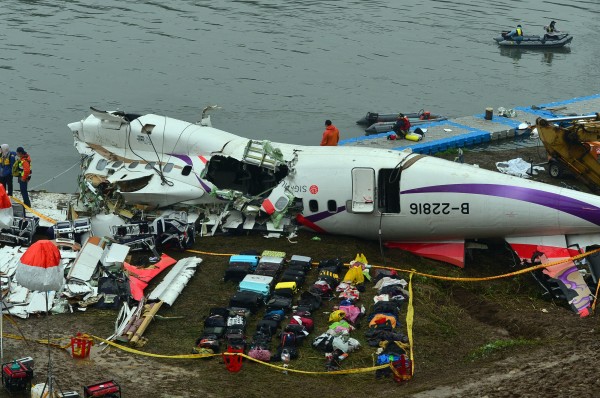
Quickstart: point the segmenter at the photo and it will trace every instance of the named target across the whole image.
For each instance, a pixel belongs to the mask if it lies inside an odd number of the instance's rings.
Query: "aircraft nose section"
[[[83,125],[84,124],[80,121],[76,122],[70,123],[69,122],[68,127],[72,132],[73,136],[77,139],[82,140]]]

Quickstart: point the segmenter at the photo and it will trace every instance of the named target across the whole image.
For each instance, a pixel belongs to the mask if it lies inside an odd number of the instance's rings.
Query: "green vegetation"
[[[541,341],[528,339],[520,338],[519,339],[497,340],[486,344],[480,347],[475,350],[469,355],[469,359],[474,360],[486,358],[496,353],[510,349],[514,347],[527,346],[532,346],[539,345]]]

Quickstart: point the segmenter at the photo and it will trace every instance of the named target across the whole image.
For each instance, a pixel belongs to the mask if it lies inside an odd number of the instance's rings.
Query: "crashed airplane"
[[[600,198],[594,195],[531,181],[411,152],[372,148],[303,146],[252,140],[213,128],[204,111],[201,122],[192,123],[152,114],[143,115],[93,109],[85,120],[69,124],[77,149],[84,157],[80,195],[89,206],[101,208],[111,201],[153,209],[186,205],[198,209],[202,221],[212,228],[251,230],[286,233],[302,226],[319,233],[340,234],[375,240],[424,256],[463,266],[466,242],[489,238],[504,238],[522,259],[531,260],[536,253],[543,253],[549,260],[568,257],[600,242]]]

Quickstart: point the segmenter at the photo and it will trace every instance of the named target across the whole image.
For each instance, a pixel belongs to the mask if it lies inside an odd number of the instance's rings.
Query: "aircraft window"
[[[327,203],[329,213],[330,212],[336,212],[337,210],[337,205],[335,200],[329,200]]]
[[[146,164],[145,169],[150,169],[154,168],[154,167],[156,164],[156,162],[150,162]]]
[[[163,168],[163,172],[167,173],[171,171],[173,169],[174,165],[173,163],[168,163],[166,164],[165,164]]]
[[[111,167],[116,168],[120,167],[123,163],[122,161],[115,161],[112,165]]]
[[[96,170],[100,171],[105,169],[104,168],[107,166],[108,161],[105,159],[100,159],[97,164],[96,166]]]
[[[317,200],[310,200],[309,203],[309,208],[311,212],[316,212],[320,209],[319,208]]]
[[[132,162],[128,167],[131,169],[132,169],[136,168],[139,164],[139,162],[135,161],[136,162]]]
[[[190,165],[185,165],[182,170],[182,174],[183,176],[187,176],[191,173],[192,169],[192,166]]]

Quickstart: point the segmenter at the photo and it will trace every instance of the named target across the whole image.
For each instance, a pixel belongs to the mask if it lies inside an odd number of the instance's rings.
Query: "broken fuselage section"
[[[75,147],[82,156],[82,170],[79,182],[80,201],[92,214],[127,208],[134,211],[173,208],[182,208],[199,214],[200,233],[215,233],[218,227],[227,231],[256,229],[267,232],[285,232],[295,229],[294,217],[303,210],[301,203],[287,187],[286,178],[294,173],[295,155],[288,159],[268,141],[254,141],[212,128],[208,117],[196,124],[150,114],[142,115],[99,111],[92,108],[92,114],[82,121],[69,124],[74,137]]]

